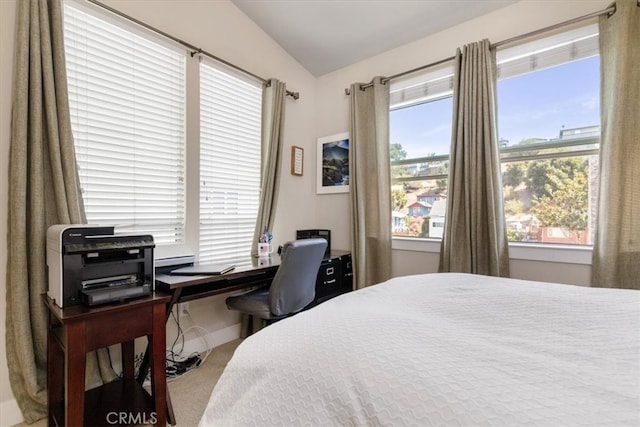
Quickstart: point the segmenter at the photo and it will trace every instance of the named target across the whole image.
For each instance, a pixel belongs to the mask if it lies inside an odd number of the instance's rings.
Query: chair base
[[[242,332],[241,337],[245,338],[262,329],[276,322],[285,318],[290,317],[298,313],[292,313],[287,315],[269,318],[269,319],[262,318],[251,314],[246,314],[246,324]],[[258,323],[258,327],[256,327],[256,323]]]

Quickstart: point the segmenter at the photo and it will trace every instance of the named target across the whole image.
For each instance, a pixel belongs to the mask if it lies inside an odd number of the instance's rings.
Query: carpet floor
[[[168,383],[168,388],[176,419],[176,427],[196,427],[203,413],[212,391],[227,363],[242,340],[237,339],[214,349],[202,365],[195,369]],[[14,427],[46,427],[48,419],[44,418],[30,425],[25,423],[18,424]]]

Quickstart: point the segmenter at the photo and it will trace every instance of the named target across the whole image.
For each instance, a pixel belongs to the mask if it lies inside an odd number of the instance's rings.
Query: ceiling
[[[319,76],[344,67],[359,61],[429,35],[516,2],[518,0],[231,0],[239,8],[313,75]]]

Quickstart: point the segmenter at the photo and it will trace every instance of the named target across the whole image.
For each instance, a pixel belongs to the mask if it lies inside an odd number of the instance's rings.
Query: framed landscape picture
[[[321,194],[344,193],[349,191],[349,137],[348,133],[341,133],[339,134],[318,138],[317,155],[318,162],[317,169],[317,193]]]

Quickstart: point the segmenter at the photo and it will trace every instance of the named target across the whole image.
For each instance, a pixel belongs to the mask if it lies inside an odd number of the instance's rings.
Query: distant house
[[[567,139],[584,138],[598,136],[600,135],[600,125],[591,125],[593,126],[588,126],[576,128],[564,129],[561,130],[559,136],[560,139]]]
[[[432,207],[431,204],[426,203],[419,201],[417,201],[412,204],[408,206],[408,216],[417,217],[423,217],[429,215]]]
[[[392,232],[395,233],[399,233],[406,232],[407,228],[405,220],[405,216],[403,213],[396,211],[392,211]]]
[[[417,201],[433,206],[436,201],[446,198],[446,194],[442,193],[440,189],[431,188],[417,196]]]
[[[446,198],[442,198],[436,201],[433,205],[429,221],[429,238],[442,238],[443,236],[445,219],[447,204]]]
[[[572,231],[564,228],[556,227],[541,227],[541,241],[545,243],[570,244],[578,244],[587,245],[588,234],[585,230],[579,231]]]

